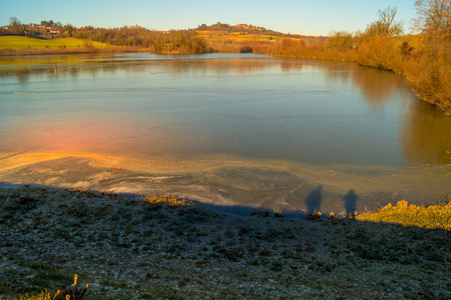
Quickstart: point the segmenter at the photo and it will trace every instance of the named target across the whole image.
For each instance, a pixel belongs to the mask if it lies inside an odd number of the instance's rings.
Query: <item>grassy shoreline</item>
[[[450,230],[424,228],[385,223],[362,222],[357,218],[336,218],[304,220],[266,217],[260,213],[250,218],[223,214],[203,209],[187,200],[171,197],[129,198],[112,193],[24,186],[12,189],[0,189],[0,251],[2,256],[0,280],[0,299],[13,299],[21,295],[25,299],[47,299],[33,296],[46,289],[52,294],[72,283],[74,274],[78,274],[81,285],[89,284],[87,299],[199,299],[210,298],[233,299],[272,299],[282,297],[286,299],[376,299],[386,297],[393,299],[451,298],[449,275],[451,264]],[[449,212],[449,205],[443,207]]]
[[[439,229],[451,231],[451,201],[446,204],[423,206],[419,206],[411,204],[409,205],[407,201],[401,200],[396,203],[395,205],[389,204],[377,211],[371,212],[356,216],[356,220],[378,223],[388,223],[399,224],[403,226],[412,226],[429,229]]]

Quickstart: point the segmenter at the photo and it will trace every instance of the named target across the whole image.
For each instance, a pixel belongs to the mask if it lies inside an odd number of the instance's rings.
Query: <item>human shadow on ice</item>
[[[306,201],[307,209],[309,213],[318,212],[320,212],[321,208],[321,204],[323,196],[322,195],[322,185],[321,185],[317,187],[317,188],[307,195]]]

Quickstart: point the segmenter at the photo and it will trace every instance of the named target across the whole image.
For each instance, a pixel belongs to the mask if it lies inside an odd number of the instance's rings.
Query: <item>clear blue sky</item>
[[[144,27],[161,30],[194,28],[203,23],[210,25],[217,22],[233,24],[244,23],[261,26],[278,31],[311,35],[326,35],[333,30],[344,30],[349,31],[364,30],[366,25],[377,18],[376,12],[389,6],[398,8],[397,20],[404,21],[406,30],[410,28],[411,19],[415,17],[414,0],[347,0],[278,0],[232,0],[226,1],[204,0],[77,0],[73,1],[55,0],[0,0],[0,25],[8,25],[10,17],[15,16],[23,23],[39,23],[43,20],[51,20],[65,24],[69,23],[78,27],[86,25],[91,25],[95,27],[118,27],[137,24]]]

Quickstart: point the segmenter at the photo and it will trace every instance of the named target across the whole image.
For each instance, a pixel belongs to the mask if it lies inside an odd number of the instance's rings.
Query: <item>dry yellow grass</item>
[[[397,202],[395,205],[389,204],[376,212],[369,213],[356,216],[356,219],[362,221],[392,223],[396,223],[405,226],[412,226],[430,229],[438,229],[451,230],[451,202],[443,205],[419,206],[411,204],[409,205],[407,201],[402,200]]]
[[[258,34],[243,32],[237,32],[215,31],[206,30],[204,31],[196,31],[198,36],[204,38],[208,41],[226,41],[242,43],[243,42],[265,42],[272,43],[278,41],[283,37],[264,34]]]

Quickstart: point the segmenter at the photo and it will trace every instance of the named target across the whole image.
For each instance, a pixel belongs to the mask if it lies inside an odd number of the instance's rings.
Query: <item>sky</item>
[[[285,33],[292,33],[310,35],[327,35],[332,31],[350,31],[365,30],[367,24],[377,19],[377,10],[382,10],[390,6],[398,8],[397,21],[403,21],[406,32],[410,31],[411,21],[415,16],[414,0],[307,0],[230,0],[226,1],[204,0],[80,0],[72,1],[50,0],[0,0],[0,25],[8,25],[11,17],[15,16],[23,23],[39,23],[43,20],[51,20],[80,27],[88,25],[109,28],[138,25],[151,29],[162,30],[195,28],[199,25],[204,24],[210,25],[219,22],[234,25],[239,23],[252,24]]]

